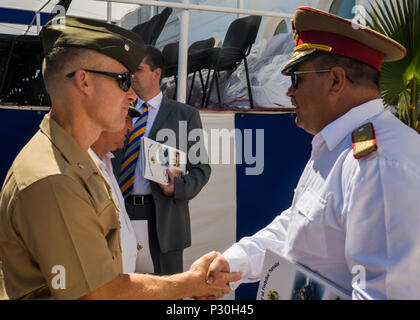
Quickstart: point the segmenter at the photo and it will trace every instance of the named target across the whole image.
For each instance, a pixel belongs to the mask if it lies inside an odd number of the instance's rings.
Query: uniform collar
[[[381,99],[374,99],[357,107],[353,108],[345,114],[333,122],[328,125],[319,133],[315,136],[314,141],[318,141],[321,137],[326,143],[329,150],[330,151],[334,150],[341,141],[350,133],[355,130],[367,121],[367,120],[384,111],[383,103]]]
[[[95,168],[94,164],[89,156],[80,146],[72,136],[53,119],[50,118],[50,114],[46,114],[40,125],[40,129],[41,131],[62,154],[65,159],[73,166],[77,166],[82,169],[89,168],[94,172],[98,171]]]
[[[150,107],[154,109],[158,110],[162,102],[163,96],[162,92],[158,92],[160,93],[153,98],[148,101],[147,101]],[[136,108],[137,110],[141,111],[142,107],[142,106],[145,101],[138,97]]]

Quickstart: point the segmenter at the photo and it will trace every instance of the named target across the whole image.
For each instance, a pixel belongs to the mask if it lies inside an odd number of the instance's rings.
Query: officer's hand
[[[207,280],[207,274],[210,266],[214,260],[218,257],[220,257],[220,253],[212,252],[205,255],[193,263],[190,269],[190,271],[195,279],[195,288],[192,288],[192,297],[207,297],[210,299],[215,299],[223,297],[226,294],[230,292],[229,282],[238,281],[241,277],[241,273],[233,273],[223,272],[219,273],[217,279],[215,276],[212,280],[210,285]]]
[[[240,273],[230,273],[230,267],[228,262],[223,256],[219,255],[212,262],[209,267],[209,269],[207,273],[207,283],[211,285],[216,282],[223,278],[226,274],[238,274],[240,275]],[[195,297],[195,299],[202,300],[213,300],[217,297],[212,296],[208,296],[206,297]],[[240,279],[240,277],[237,279],[229,282],[241,280]]]
[[[228,261],[222,256],[220,255],[214,259],[209,268],[207,275],[207,284],[211,284],[215,281],[224,273],[229,273],[230,271],[230,267]]]
[[[169,197],[173,195],[174,193],[174,178],[175,176],[170,169],[167,169],[166,172],[168,175],[169,180],[169,184],[167,185],[158,184],[161,187],[162,191],[165,195]]]

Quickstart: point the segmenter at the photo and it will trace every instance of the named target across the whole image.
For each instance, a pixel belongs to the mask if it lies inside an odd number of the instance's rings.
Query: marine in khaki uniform
[[[43,67],[44,80],[52,102],[51,112],[41,122],[40,129],[21,151],[11,166],[2,189],[0,201],[0,259],[3,263],[3,268],[7,293],[11,299],[31,299],[122,298],[173,299],[210,294],[220,297],[229,291],[228,282],[240,276],[236,274],[228,274],[218,285],[210,286],[205,281],[208,266],[218,253],[209,254],[196,261],[188,272],[168,278],[136,274],[122,275],[120,227],[116,204],[108,184],[88,154],[88,149],[98,138],[102,131],[118,131],[123,129],[129,106],[136,98],[131,86],[132,74],[142,60],[143,44],[141,39],[131,32],[116,26],[85,19],[67,17],[49,21],[41,32],[46,57]]]

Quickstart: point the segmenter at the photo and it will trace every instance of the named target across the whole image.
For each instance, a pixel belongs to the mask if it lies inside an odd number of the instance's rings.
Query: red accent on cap
[[[303,31],[299,33],[299,39],[298,46],[306,43],[327,45],[333,48],[331,53],[341,55],[358,60],[370,65],[378,70],[381,69],[382,62],[385,55],[384,53],[367,46],[358,41],[345,36],[329,32],[321,31]]]

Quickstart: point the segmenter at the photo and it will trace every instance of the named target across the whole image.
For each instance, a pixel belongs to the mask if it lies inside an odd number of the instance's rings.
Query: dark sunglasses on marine
[[[107,72],[94,70],[86,69],[81,69],[87,72],[94,73],[104,75],[110,77],[114,79],[119,83],[119,87],[125,92],[126,92],[130,89],[131,85],[132,77],[132,73],[130,72],[118,73]],[[76,72],[77,71],[75,71],[66,75],[66,77],[70,78],[74,76]]]

